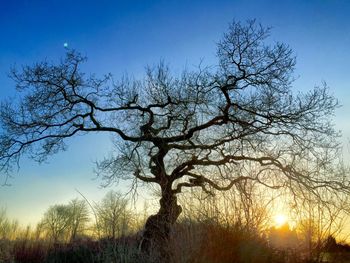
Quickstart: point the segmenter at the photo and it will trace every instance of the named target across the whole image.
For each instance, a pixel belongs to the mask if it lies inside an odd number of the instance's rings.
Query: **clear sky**
[[[177,72],[186,66],[198,65],[203,58],[204,64],[215,64],[215,45],[232,20],[242,21],[253,18],[267,26],[273,26],[271,40],[284,42],[290,45],[297,57],[295,88],[306,91],[325,80],[343,107],[337,111],[335,118],[336,127],[343,131],[343,138],[345,153],[349,153],[350,124],[349,120],[350,112],[350,50],[350,0],[301,0],[281,1],[247,0],[179,1],[171,0],[136,1],[42,0],[12,1],[0,0],[0,99],[13,94],[15,85],[7,76],[11,66],[31,63],[45,59],[54,61],[65,54],[64,43],[88,56],[90,61],[83,67],[86,71],[101,74],[110,72],[117,78],[126,72],[137,77],[142,76],[145,65],[155,64],[162,59],[169,63]],[[116,185],[106,189],[100,189],[101,180],[95,178],[93,171],[93,161],[100,159],[111,149],[108,137],[96,135],[71,139],[68,150],[49,159],[48,163],[39,165],[24,158],[18,173],[10,181],[11,187],[0,187],[0,207],[6,207],[9,215],[18,218],[21,223],[35,223],[49,205],[66,202],[77,196],[76,188],[91,200],[99,200],[109,189],[117,189]]]

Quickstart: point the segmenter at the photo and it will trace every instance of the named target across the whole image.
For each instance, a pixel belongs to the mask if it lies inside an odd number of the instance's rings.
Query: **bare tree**
[[[156,184],[160,190],[160,207],[157,214],[149,217],[146,223],[142,248],[146,252],[154,245],[162,258],[167,257],[166,245],[171,227],[182,212],[176,197],[184,188],[199,187],[209,193],[211,189],[226,190],[242,181],[253,180],[272,188],[285,187],[315,189],[322,186],[338,191],[348,187],[344,178],[329,178],[328,172],[316,177],[314,171],[327,166],[329,158],[337,147],[337,134],[329,120],[338,102],[328,93],[326,84],[303,94],[292,91],[293,72],[295,61],[292,51],[287,45],[281,43],[269,44],[265,41],[271,31],[251,20],[244,24],[233,22],[218,44],[217,53],[218,65],[185,72],[179,76],[173,76],[168,67],[161,63],[158,67],[148,69],[144,80],[125,78],[115,83],[109,74],[102,79],[82,74],[79,66],[86,60],[80,54],[70,51],[61,63],[54,65],[47,62],[38,63],[12,72],[12,77],[16,83],[21,99],[2,102],[0,116],[2,127],[0,139],[0,163],[2,172],[9,172],[24,153],[39,161],[43,161],[49,156],[66,149],[65,139],[79,134],[94,133],[111,133],[117,150],[98,164],[100,175],[109,182],[124,178],[131,178],[135,181]],[[243,170],[248,163],[255,163],[258,167],[254,176],[246,175]],[[299,164],[308,161],[308,170],[300,168]]]
[[[47,234],[54,243],[56,243],[61,241],[65,241],[70,224],[70,214],[69,207],[65,205],[55,205],[53,206],[52,206],[45,212],[44,217],[42,220],[42,225],[43,225],[45,229]]]
[[[69,209],[70,220],[69,227],[70,237],[70,241],[74,241],[79,235],[83,234],[86,229],[87,225],[89,222],[90,218],[90,214],[86,201],[77,199],[72,199],[68,205]]]
[[[183,209],[182,215],[185,217],[184,219],[197,222],[211,222],[229,227],[233,227],[234,226],[249,229],[249,231],[254,231],[265,232],[270,226],[272,209],[277,196],[279,196],[277,191],[273,193],[256,182],[247,180],[248,181],[242,181],[232,188],[224,192],[215,192],[215,195],[209,195],[200,191],[197,189],[191,189],[191,192],[181,196],[179,201]],[[187,194],[191,194],[191,199],[187,198]]]
[[[1,210],[0,208],[0,240],[14,240],[16,237],[19,230],[19,224],[17,220],[10,220],[7,216],[6,211],[7,210],[2,208]]]
[[[42,219],[40,222],[38,222],[36,226],[33,235],[34,233],[34,240],[37,241],[42,239],[45,231],[45,221],[44,223]]]
[[[318,194],[322,196],[322,199],[316,198],[312,195],[308,195],[307,198],[300,198],[290,211],[295,215],[297,224],[296,228],[300,237],[303,242],[304,248],[307,251],[308,257],[316,262],[322,262],[325,249],[330,237],[337,237],[338,239],[344,237],[345,226],[348,222],[348,212],[349,210],[348,205],[349,203],[348,196],[341,193],[336,195],[328,192],[321,188],[317,190]]]
[[[131,226],[132,218],[131,212],[128,208],[128,201],[123,196],[116,192],[110,190],[106,195],[101,202],[96,205],[95,209],[97,217],[97,228],[101,235],[105,237],[114,239],[127,234]]]
[[[85,200],[73,199],[66,205],[54,205],[48,208],[44,215],[43,219],[38,223],[37,228],[37,238],[40,238],[41,233],[45,231],[47,235],[51,238],[53,242],[66,241],[73,241],[86,230],[87,224],[90,220],[89,215],[89,210]]]

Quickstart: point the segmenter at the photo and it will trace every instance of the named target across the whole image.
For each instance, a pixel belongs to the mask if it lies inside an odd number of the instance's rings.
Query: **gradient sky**
[[[0,99],[14,94],[14,84],[7,76],[11,66],[31,63],[45,59],[55,61],[65,54],[64,43],[88,56],[90,61],[83,67],[85,71],[101,74],[110,72],[117,78],[126,72],[137,77],[142,76],[145,66],[155,64],[163,59],[177,72],[184,68],[198,65],[202,59],[204,64],[215,64],[215,44],[226,30],[229,22],[233,20],[242,21],[253,18],[267,26],[272,26],[271,40],[289,44],[297,56],[296,77],[295,87],[299,90],[308,90],[325,80],[342,105],[334,118],[337,129],[342,130],[346,162],[349,162],[350,114],[350,50],[350,1],[331,0],[251,1],[247,0],[179,1],[166,0],[140,1],[84,1],[52,0],[12,1],[0,0]],[[9,216],[16,218],[23,224],[36,223],[49,205],[67,202],[78,195],[76,188],[90,200],[99,200],[108,190],[122,188],[123,185],[103,189],[98,186],[102,183],[93,174],[94,161],[102,158],[111,148],[108,136],[89,136],[70,139],[68,151],[61,153],[49,159],[48,163],[39,165],[23,158],[19,172],[10,179],[11,187],[0,186],[0,207],[5,207]]]

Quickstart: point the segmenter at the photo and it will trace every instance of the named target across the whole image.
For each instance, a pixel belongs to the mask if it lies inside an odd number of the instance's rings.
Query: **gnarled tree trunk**
[[[147,220],[144,229],[142,240],[140,246],[142,252],[146,254],[151,258],[153,262],[169,262],[172,253],[169,247],[169,243],[172,225],[173,226],[182,211],[181,206],[177,204],[177,200],[176,196],[173,192],[170,187],[166,187],[162,189],[162,196],[160,200],[160,208],[157,214],[150,216]]]

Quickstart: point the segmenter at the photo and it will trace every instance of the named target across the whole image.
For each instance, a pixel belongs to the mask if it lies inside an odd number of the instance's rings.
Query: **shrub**
[[[260,236],[255,232],[237,225],[226,227],[211,222],[193,223],[188,222],[184,224],[178,224],[175,228],[171,245],[174,252],[173,257],[173,263],[230,263],[234,262],[241,263],[246,263],[250,262],[259,263],[280,263],[285,262],[284,258],[275,250],[269,246],[266,239]]]
[[[99,258],[101,251],[98,242],[88,240],[84,241],[73,242],[68,244],[56,244],[51,248],[49,249],[48,254],[46,258],[45,263],[94,263],[101,262]]]
[[[46,255],[47,248],[41,243],[39,242],[18,241],[14,244],[13,248],[13,252],[12,250],[14,261],[16,263],[40,263],[44,262]]]

